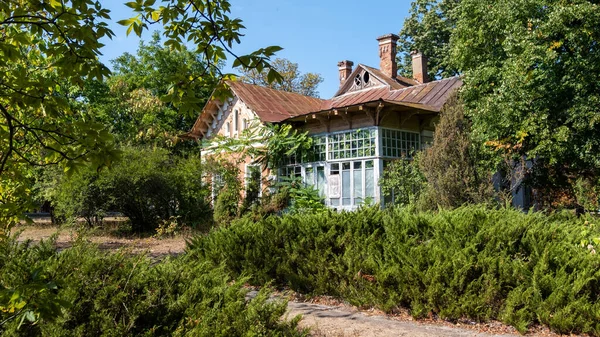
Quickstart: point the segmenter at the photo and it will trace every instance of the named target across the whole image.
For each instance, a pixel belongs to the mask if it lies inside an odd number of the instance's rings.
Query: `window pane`
[[[355,162],[354,165],[353,175],[354,181],[353,179],[354,189],[353,187],[354,193],[354,204],[357,205],[361,203],[362,201],[363,196],[362,189],[363,189],[362,178],[361,162]]]
[[[373,161],[370,161],[366,163],[365,174],[365,197],[369,198],[373,198],[375,194],[374,174]]]
[[[342,193],[343,205],[350,205],[351,203],[351,199],[350,172],[349,170],[345,170],[343,171],[342,172]],[[349,167],[349,163],[344,163],[348,164]]]
[[[339,163],[335,163],[331,164],[330,170],[330,174],[339,174]]]
[[[325,167],[321,166],[317,167],[317,188],[321,197],[325,196],[325,189],[326,185],[325,178]]]
[[[313,167],[307,167],[305,168],[305,172],[304,183],[308,186],[312,186],[315,184],[314,179],[314,171]]]

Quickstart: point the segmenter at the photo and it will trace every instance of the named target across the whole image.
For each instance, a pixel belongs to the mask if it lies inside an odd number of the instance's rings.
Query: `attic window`
[[[377,86],[380,84],[376,81],[371,81],[370,74],[368,71],[363,70],[354,77],[352,85],[349,89],[348,91],[354,91],[363,89],[371,87]]]

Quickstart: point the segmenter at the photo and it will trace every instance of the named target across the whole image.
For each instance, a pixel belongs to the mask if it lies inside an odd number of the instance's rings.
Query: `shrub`
[[[367,207],[355,212],[306,213],[272,217],[256,222],[244,218],[225,228],[218,229],[209,235],[192,239],[189,245],[189,253],[200,261],[207,261],[217,265],[224,264],[226,269],[234,275],[248,275],[254,284],[271,282],[313,295],[325,294],[343,298],[358,306],[377,306],[387,311],[406,306],[416,318],[433,315],[450,320],[456,320],[464,317],[479,321],[498,319],[514,326],[523,332],[532,324],[541,323],[560,333],[579,332],[600,336],[600,271],[600,256],[596,254],[600,240],[600,229],[592,222],[566,214],[545,215],[538,213],[527,214],[511,209],[490,209],[479,205],[437,212],[416,212],[410,207],[381,210]]]
[[[289,322],[280,320],[286,309],[286,303],[279,301],[267,301],[269,297],[266,288],[252,300],[245,299],[244,278],[233,281],[224,273],[223,268],[215,268],[204,263],[193,263],[184,257],[169,258],[157,263],[143,256],[131,256],[125,252],[107,253],[99,251],[97,247],[80,241],[74,247],[58,253],[49,242],[35,247],[13,241],[0,247],[0,294],[6,289],[30,289],[24,296],[27,302],[25,308],[31,309],[35,316],[47,308],[37,304],[60,300],[63,308],[52,312],[54,316],[42,315],[32,324],[27,322],[19,328],[20,317],[10,319],[13,313],[0,311],[0,333],[13,336],[242,336],[303,336],[307,333],[297,330],[298,318]],[[45,291],[29,278],[28,270],[41,270],[46,282],[52,282],[52,289]]]
[[[391,203],[398,205],[405,205],[414,204],[420,197],[423,191],[426,186],[424,177],[418,166],[418,161],[407,158],[402,158],[393,161],[385,168],[383,176],[379,181],[383,195],[390,196]]]
[[[447,207],[457,207],[467,203],[489,202],[493,195],[493,188],[490,174],[481,166],[482,160],[481,154],[476,145],[472,143],[470,133],[470,122],[465,118],[463,102],[459,99],[456,92],[448,100],[441,112],[439,122],[436,126],[433,145],[422,153],[419,158],[419,166],[427,182],[426,194],[429,200],[434,201],[438,205],[432,205],[434,209],[438,206]]]
[[[180,223],[197,227],[211,225],[211,211],[209,203],[209,192],[202,180],[202,166],[199,158],[192,156],[186,158],[170,155],[166,150],[137,147],[125,147],[122,158],[109,169],[105,169],[99,172],[84,167],[69,177],[59,172],[48,171],[42,183],[42,194],[50,199],[58,216],[65,218],[73,218],[84,217],[90,225],[99,224],[104,213],[109,210],[120,212],[129,218],[133,232],[152,231],[161,221],[176,217]]]

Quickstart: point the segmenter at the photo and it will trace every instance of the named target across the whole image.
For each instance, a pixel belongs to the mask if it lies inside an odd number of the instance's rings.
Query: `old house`
[[[397,74],[396,51],[397,35],[389,34],[377,38],[380,61],[379,69],[360,64],[355,67],[352,61],[342,61],[338,63],[340,88],[331,99],[320,99],[239,82],[228,82],[233,97],[224,103],[214,99],[207,103],[191,131],[191,135],[197,138],[208,139],[218,134],[228,137],[237,137],[252,123],[287,123],[300,130],[307,131],[314,137],[314,155],[312,159],[302,161],[292,159],[275,172],[263,171],[257,168],[252,158],[245,158],[241,171],[245,180],[277,175],[302,177],[304,182],[317,188],[327,205],[339,209],[352,209],[366,201],[385,202],[377,183],[388,161],[404,157],[422,148],[432,141],[435,119],[451,92],[462,84],[458,77],[432,81],[427,78],[427,60],[421,53],[413,53],[413,78],[402,77]]]

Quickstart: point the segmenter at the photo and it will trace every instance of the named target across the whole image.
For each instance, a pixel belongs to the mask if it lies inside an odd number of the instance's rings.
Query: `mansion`
[[[207,103],[189,134],[195,138],[209,140],[216,135],[238,138],[249,125],[259,123],[288,124],[302,132],[307,131],[314,139],[314,154],[310,160],[291,160],[279,169],[276,175],[301,177],[305,184],[314,186],[330,207],[338,209],[353,209],[366,201],[384,203],[385,199],[377,183],[389,161],[406,157],[431,143],[438,114],[452,92],[461,86],[461,80],[457,77],[431,81],[427,78],[427,62],[425,57],[416,51],[412,55],[413,78],[397,76],[396,47],[398,36],[389,34],[377,38],[380,62],[379,69],[345,60],[338,63],[340,88],[331,99],[320,99],[235,81],[227,81],[232,98],[224,102],[213,98]],[[257,167],[252,158],[246,158],[240,168],[244,179],[259,179],[263,182],[276,174],[264,168]]]

